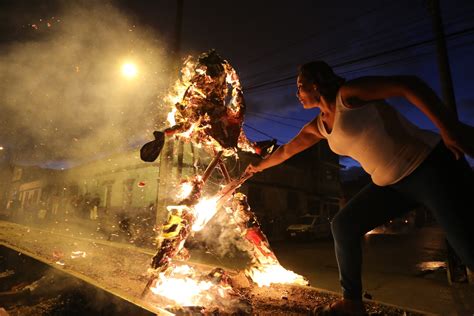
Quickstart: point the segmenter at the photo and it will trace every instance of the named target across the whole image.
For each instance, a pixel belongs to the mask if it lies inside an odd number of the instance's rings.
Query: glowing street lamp
[[[122,66],[121,71],[122,69],[122,73],[125,77],[130,79],[136,77],[138,71],[136,66],[132,63],[124,63]]]
[[[4,150],[4,147],[2,146],[0,146],[0,151]]]

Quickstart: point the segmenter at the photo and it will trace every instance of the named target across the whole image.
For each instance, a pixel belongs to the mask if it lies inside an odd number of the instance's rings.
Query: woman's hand
[[[265,169],[259,166],[261,164],[249,164],[246,169],[244,173],[245,174],[250,174],[252,175],[256,173],[260,172],[264,170]]]
[[[458,121],[452,128],[446,129],[440,131],[442,139],[445,144],[453,153],[457,159],[461,158],[465,153],[469,156],[474,157],[474,127],[463,123]]]

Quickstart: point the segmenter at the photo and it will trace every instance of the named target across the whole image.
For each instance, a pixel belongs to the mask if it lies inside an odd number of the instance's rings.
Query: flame
[[[189,57],[184,61],[184,65],[181,71],[182,75],[181,78],[176,81],[171,92],[165,97],[165,101],[171,104],[172,108],[171,112],[168,115],[168,123],[169,121],[171,126],[175,125],[175,123],[170,123],[169,119],[172,114],[174,121],[174,115],[176,111],[175,105],[182,101],[184,95],[187,89],[190,85],[190,81],[192,77],[194,72],[195,62],[193,62],[191,57]]]
[[[181,133],[178,133],[174,136],[185,138],[190,138],[191,135],[198,125],[198,123],[193,123],[189,129]]]
[[[161,278],[156,287],[152,287],[151,290],[154,294],[165,297],[173,301],[182,306],[195,306],[204,300],[202,296],[207,296],[206,292],[214,285],[210,282],[206,281],[196,281],[190,278]]]
[[[194,268],[186,265],[182,265],[174,268],[170,276],[166,276],[165,273],[160,273],[160,277],[156,284],[149,289],[156,295],[159,295],[169,299],[182,306],[192,306],[207,305],[211,303],[214,299],[212,292],[216,292],[219,296],[224,297],[229,289],[222,286],[216,285],[209,281],[200,281],[196,280]]]
[[[204,76],[203,80],[211,85],[216,82],[212,77],[207,74],[207,66],[202,64],[192,56],[188,56],[184,61],[181,71],[181,77],[177,79],[167,96],[164,97],[164,101],[170,106],[170,110],[167,116],[167,121],[168,127],[177,127],[174,136],[184,141],[192,141],[194,145],[202,145],[207,150],[212,153],[219,151],[225,150],[225,156],[235,155],[235,148],[222,148],[221,143],[209,135],[209,131],[212,126],[207,123],[212,119],[208,117],[208,113],[202,114],[195,114],[196,117],[189,117],[187,111],[193,111],[193,98],[202,100],[210,98],[209,92],[206,87],[202,87],[196,84],[196,76]],[[228,95],[229,85],[232,87],[232,94],[230,100],[225,101],[227,116],[231,121],[242,120],[244,105],[242,89],[239,77],[233,67],[224,60],[222,64],[225,70],[225,82],[228,84],[222,87],[221,95]],[[238,147],[244,151],[255,152],[254,144],[250,142],[242,131],[238,138]],[[199,118],[196,116],[201,116],[197,122],[192,122]],[[188,108],[186,111],[182,110],[183,107]],[[214,123],[217,118],[212,118]],[[188,128],[183,132],[183,128]]]
[[[193,189],[193,183],[191,182],[183,182],[178,189],[178,193],[177,196],[179,199],[184,199],[190,195]]]
[[[171,111],[168,113],[167,117],[167,121],[170,126],[172,126],[176,125],[175,116],[175,112],[176,114],[177,110],[174,106]]]
[[[194,206],[195,215],[196,219],[191,230],[196,231],[200,231],[215,214],[217,211],[217,203],[218,197],[214,197],[212,198],[202,198],[199,203]]]
[[[285,269],[285,268],[278,264],[274,264],[270,265],[262,265],[255,267],[253,267],[245,271],[250,277],[259,287],[268,286],[273,283],[292,284],[304,285],[308,285],[308,281],[301,276],[297,274],[290,270]]]
[[[237,73],[226,61],[222,61],[226,76],[224,84],[221,72],[216,76],[207,75],[207,63],[196,65],[195,61],[188,57],[181,71],[182,75],[176,82],[172,91],[164,98],[170,107],[167,119],[169,126],[164,133],[204,148],[211,154],[221,153],[224,157],[233,155],[237,158],[237,149],[255,153],[255,144],[250,142],[241,129],[245,106],[242,89]],[[179,205],[166,207],[170,213],[169,221],[163,226],[167,228],[161,237],[165,242],[159,251],[160,266],[152,271],[156,277],[155,284],[149,289],[155,294],[166,298],[182,306],[206,306],[219,297],[223,297],[232,289],[224,278],[216,284],[211,274],[203,278],[196,275],[192,268],[186,265],[175,267],[172,259],[183,250],[184,243],[190,232],[189,225],[193,231],[200,231],[213,217],[218,210],[218,197],[204,197],[197,201],[201,195],[203,183],[199,178],[181,183],[177,197],[182,200]],[[302,276],[284,268],[280,265],[249,206],[246,199],[237,200],[237,209],[228,212],[234,214],[233,218],[241,234],[249,244],[249,250],[254,265],[246,270],[246,274],[260,287],[275,283],[309,285]],[[228,97],[229,85],[232,89],[232,97]]]

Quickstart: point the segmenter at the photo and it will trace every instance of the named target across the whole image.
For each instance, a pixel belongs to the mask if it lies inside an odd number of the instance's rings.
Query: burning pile
[[[259,286],[267,286],[273,283],[283,283],[308,284],[304,278],[282,267],[270,247],[269,243],[247,201],[247,197],[241,193],[233,193],[241,184],[251,176],[247,174],[236,180],[232,181],[222,157],[232,155],[237,157],[237,149],[261,154],[263,149],[248,140],[242,129],[245,107],[243,95],[239,79],[234,69],[213,50],[200,56],[197,62],[190,58],[186,59],[182,72],[182,78],[175,84],[174,95],[167,98],[173,105],[167,119],[171,126],[162,131],[154,132],[155,140],[142,146],[141,158],[146,161],[154,161],[158,156],[164,144],[165,136],[171,136],[201,146],[214,157],[202,176],[198,175],[182,184],[178,196],[180,200],[176,205],[168,206],[168,221],[162,226],[161,245],[152,260],[151,269],[153,276],[148,282],[144,295],[150,290],[154,293],[164,296],[180,305],[191,304],[207,305],[210,299],[234,294],[225,277],[213,278],[213,282],[203,280],[188,267],[178,267],[172,264],[173,259],[186,259],[190,256],[183,246],[187,238],[195,231],[199,231],[210,221],[217,211],[223,208],[249,247],[252,264],[245,272],[248,277]],[[208,178],[217,166],[228,184],[212,197],[202,197],[202,190]],[[192,292],[186,302],[182,301],[184,288]],[[171,288],[179,288],[179,295],[172,295]],[[230,86],[232,92],[228,97]],[[223,271],[220,276],[226,276]]]

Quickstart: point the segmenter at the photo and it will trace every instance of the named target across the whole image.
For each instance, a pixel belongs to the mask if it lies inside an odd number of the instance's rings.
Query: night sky
[[[54,167],[67,164],[71,159],[80,160],[83,152],[88,157],[118,150],[114,139],[105,147],[101,141],[95,146],[96,150],[69,152],[63,148],[82,143],[80,135],[91,134],[83,140],[85,146],[93,135],[102,133],[101,126],[107,126],[107,133],[131,123],[128,129],[120,130],[126,140],[124,148],[136,145],[148,137],[150,131],[158,126],[165,110],[160,108],[160,91],[165,85],[165,61],[174,57],[171,51],[175,21],[176,2],[166,0],[110,1],[106,8],[97,1],[11,1],[1,0],[0,5],[0,31],[2,36],[0,62],[1,72],[0,105],[2,112],[8,114],[1,119],[0,144],[4,144],[22,160]],[[440,90],[435,51],[430,15],[424,0],[385,1],[219,1],[215,0],[197,1],[184,0],[184,5],[180,56],[195,55],[213,48],[233,65],[240,75],[248,108],[245,124],[246,135],[253,140],[276,138],[279,143],[285,143],[295,135],[302,126],[317,114],[317,110],[304,110],[295,98],[297,65],[321,58],[334,67],[337,73],[348,79],[368,75],[412,74],[424,79],[440,95]],[[27,48],[34,53],[24,55],[22,59],[34,58],[51,47],[66,40],[68,47],[74,47],[74,32],[69,32],[74,16],[88,29],[84,37],[90,41],[79,45],[101,46],[94,43],[101,28],[112,30],[117,24],[117,32],[111,34],[111,44],[101,49],[105,52],[113,45],[115,51],[130,52],[138,60],[142,59],[142,68],[154,69],[153,75],[147,74],[147,84],[141,84],[126,97],[134,101],[132,109],[124,106],[122,113],[126,117],[112,119],[106,110],[97,110],[100,98],[111,99],[106,95],[95,98],[104,91],[114,90],[114,86],[108,87],[93,96],[82,96],[102,120],[99,124],[91,119],[90,123],[81,124],[81,103],[74,105],[75,116],[68,118],[74,127],[55,134],[48,131],[57,127],[49,122],[48,115],[42,116],[41,124],[47,131],[42,136],[25,130],[36,111],[45,111],[36,107],[30,108],[30,117],[17,114],[23,104],[18,101],[4,101],[15,99],[7,82],[18,86],[21,81],[12,80],[12,66]],[[474,125],[474,18],[474,1],[456,1],[440,0],[442,11],[459,116],[462,121]],[[413,106],[401,100],[388,100],[411,120],[423,128],[434,130],[434,126]],[[89,72],[106,69],[97,60],[101,58],[111,58],[112,54],[100,54],[100,50],[94,56],[95,63],[90,63],[91,55],[82,61],[81,71],[86,65]],[[31,75],[37,66],[22,60],[19,67]],[[55,89],[69,91],[67,80],[54,81]],[[51,67],[55,65],[55,50],[47,53]],[[61,21],[42,28],[43,24],[53,17]],[[355,165],[350,159],[342,158],[341,163],[347,166]],[[85,55],[69,48],[79,61]],[[144,120],[151,115],[160,118],[144,124]],[[57,94],[64,99],[72,98],[75,94]],[[47,43],[40,52],[34,49],[42,43]],[[127,115],[138,111],[144,112],[143,116]],[[56,104],[56,99],[40,104]],[[40,147],[32,145],[40,142],[46,145]],[[63,99],[58,107],[64,108],[65,104]],[[55,115],[55,120],[60,121],[62,116]],[[124,96],[113,96],[121,101]],[[68,58],[64,65],[72,64]],[[81,80],[74,84],[80,88]],[[27,91],[18,90],[19,95]],[[161,84],[151,85],[155,81]]]

